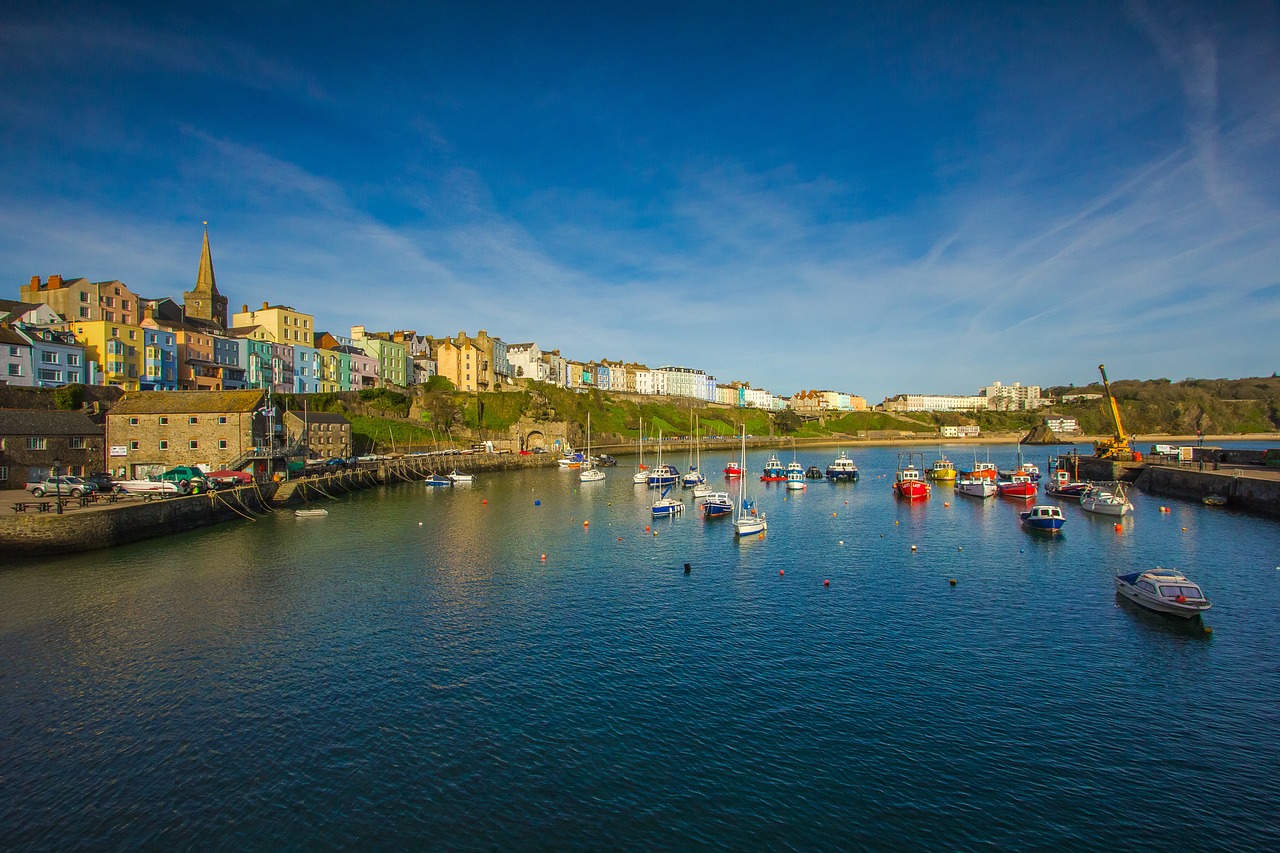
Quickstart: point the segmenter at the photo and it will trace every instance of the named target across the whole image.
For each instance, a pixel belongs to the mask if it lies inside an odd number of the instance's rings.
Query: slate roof
[[[0,343],[7,345],[15,345],[30,348],[32,344],[16,331],[7,326],[0,326]]]
[[[44,410],[0,409],[0,435],[9,436],[51,436],[55,435],[76,436],[101,436],[103,432],[102,427],[94,423],[83,412]]]
[[[130,392],[112,407],[109,415],[164,414],[203,414],[247,413],[261,407],[266,393],[261,390],[239,390],[235,391],[172,391]]]

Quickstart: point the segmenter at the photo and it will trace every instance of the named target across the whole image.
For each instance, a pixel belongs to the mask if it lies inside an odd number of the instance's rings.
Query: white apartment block
[[[945,425],[941,427],[941,435],[945,438],[959,438],[970,437],[975,438],[980,436],[980,428],[976,425]]]
[[[1056,433],[1066,433],[1079,432],[1080,430],[1078,419],[1073,417],[1048,417],[1044,419],[1044,424],[1051,430]]]
[[[984,396],[902,394],[901,394],[885,400],[882,407],[887,411],[909,412],[918,411],[936,411],[951,412],[984,410],[988,408],[988,398]]]
[[[543,353],[535,342],[511,344],[507,346],[507,359],[511,365],[514,378],[524,378],[543,382],[547,381],[549,365],[543,361]]]
[[[667,394],[667,374],[660,370],[653,370],[643,367],[636,370],[636,394],[655,396]]]
[[[707,394],[707,382],[708,378],[704,371],[689,368],[673,366],[663,366],[657,370],[666,376],[666,394],[672,396],[681,396],[704,400],[708,399]]]
[[[1023,386],[1016,382],[1012,385],[1005,385],[997,381],[979,390],[979,395],[987,398],[989,402],[988,408],[999,410],[1029,410],[1036,409],[1048,404],[1047,400],[1042,399],[1040,393],[1040,386]]]

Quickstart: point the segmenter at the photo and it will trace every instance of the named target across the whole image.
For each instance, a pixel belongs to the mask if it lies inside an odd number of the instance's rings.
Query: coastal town
[[[353,324],[347,335],[317,328],[314,313],[266,301],[234,311],[218,287],[206,224],[194,284],[181,298],[144,296],[118,280],[99,281],[58,275],[36,276],[19,288],[18,300],[0,300],[0,385],[47,389],[112,389],[124,399],[80,399],[67,411],[26,411],[20,406],[3,406],[4,458],[0,458],[0,488],[20,488],[41,475],[85,476],[102,470],[118,478],[152,478],[177,465],[199,465],[203,470],[273,469],[272,460],[291,455],[321,460],[346,459],[355,451],[348,419],[333,413],[280,411],[270,403],[273,394],[309,395],[372,390],[450,389],[470,393],[504,392],[542,383],[576,392],[595,390],[652,399],[681,399],[699,404],[777,412],[789,409],[802,416],[875,410],[896,413],[923,412],[1030,411],[1049,405],[1039,386],[995,382],[972,395],[898,394],[871,408],[863,397],[844,391],[802,390],[785,397],[745,381],[721,382],[700,368],[666,365],[655,367],[623,359],[580,360],[563,355],[560,347],[532,342],[509,343],[485,331],[433,337],[413,330],[371,331]],[[977,437],[977,425],[943,425],[941,438]],[[1059,434],[1079,431],[1074,419],[1055,418],[1045,424]]]

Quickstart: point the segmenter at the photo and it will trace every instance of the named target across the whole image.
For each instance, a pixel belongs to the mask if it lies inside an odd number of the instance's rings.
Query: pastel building
[[[46,304],[68,322],[96,323],[101,322],[136,325],[142,318],[139,298],[120,281],[91,282],[83,278],[64,279],[61,275],[50,275],[46,281],[34,275],[28,284],[20,287],[20,298],[22,302]]]
[[[97,363],[100,379],[98,384],[119,387],[129,391],[137,391],[140,387],[140,379],[143,373],[143,353],[145,330],[140,326],[104,321],[71,322],[70,327],[77,343],[84,347],[86,358]]]
[[[147,391],[178,390],[178,356],[177,335],[172,331],[167,329],[142,327],[144,340],[142,371],[139,383],[140,390]]]
[[[322,351],[312,347],[298,345],[293,348],[294,354],[293,389],[294,393],[312,394],[321,392],[322,362]]]
[[[232,315],[231,325],[236,328],[255,326],[259,328],[261,336],[271,341],[290,345],[299,344],[310,346],[314,344],[314,318],[310,315],[288,306],[280,305],[273,306],[264,301],[261,308],[250,311],[247,305],[242,305],[242,311]]]
[[[363,326],[353,326],[351,330],[351,344],[377,361],[379,382],[383,387],[392,386],[403,387],[408,385],[411,374],[407,347],[401,342],[394,341],[389,333],[380,333],[368,334]]]

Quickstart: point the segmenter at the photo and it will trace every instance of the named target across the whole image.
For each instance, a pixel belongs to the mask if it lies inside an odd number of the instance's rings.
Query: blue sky
[[[220,288],[234,306],[272,301],[314,313],[321,328],[410,328],[436,335],[483,329],[512,343],[532,340],[577,359],[620,358],[702,368],[722,381],[745,380],[785,395],[809,387],[846,390],[876,401],[898,392],[971,393],[995,380],[1045,385],[1092,382],[1102,361],[1112,378],[1267,376],[1280,367],[1280,17],[1278,3],[643,3],[399,3],[111,4],[7,2],[0,15],[0,261],[10,299],[33,274],[120,279],[145,296],[180,296],[195,280],[202,220],[208,220]]]

